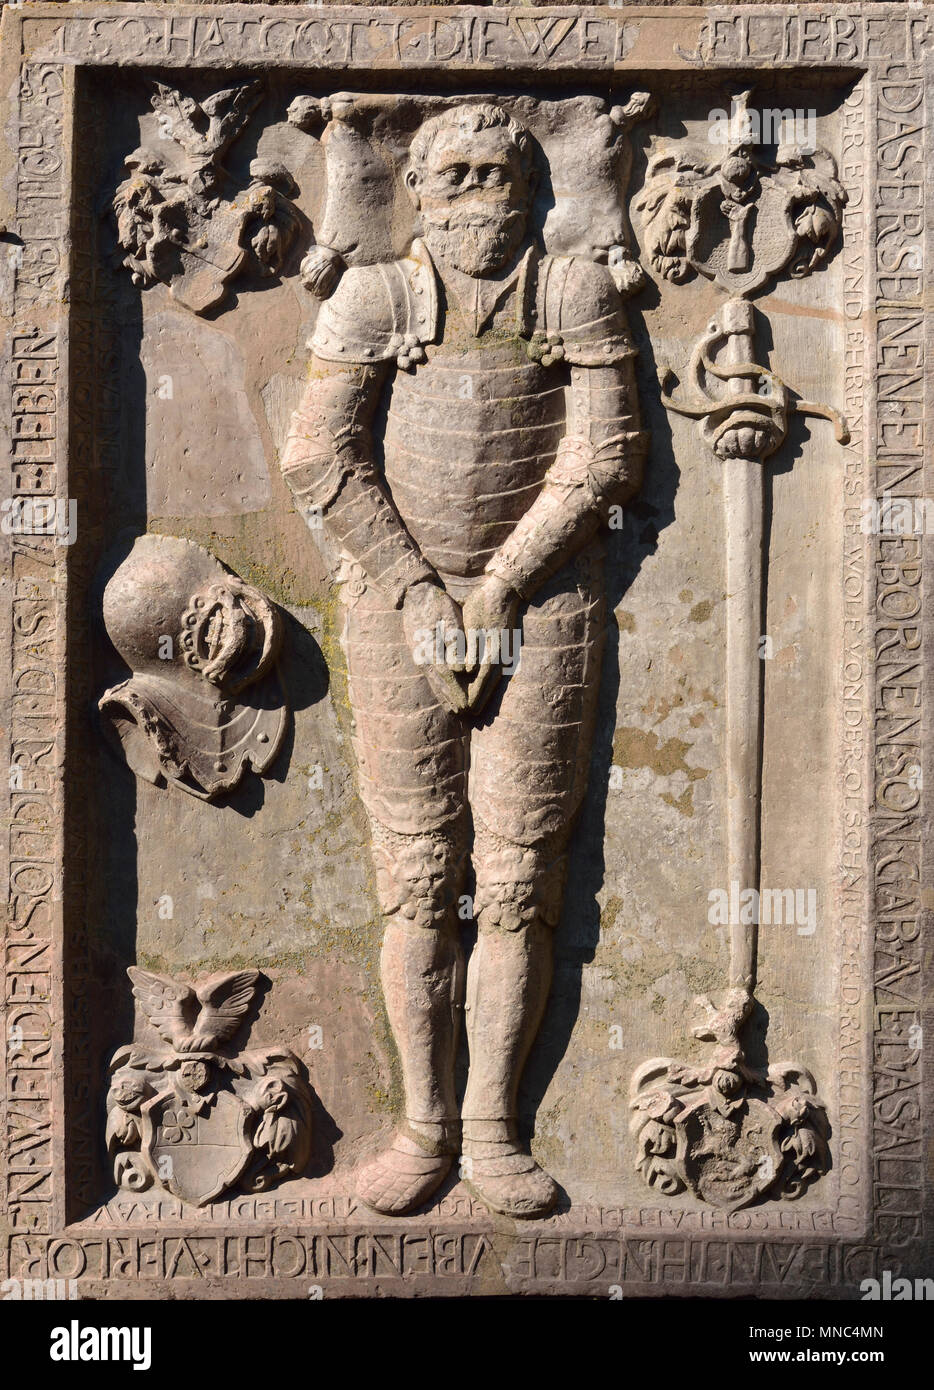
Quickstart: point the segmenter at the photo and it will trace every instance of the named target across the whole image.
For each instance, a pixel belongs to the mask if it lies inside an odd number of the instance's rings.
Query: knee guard
[[[474,864],[476,880],[474,908],[479,931],[516,931],[538,920],[555,927],[559,919],[568,857],[564,847],[565,835],[557,844],[554,839],[531,846],[519,845],[496,834],[480,822],[475,822]]]
[[[372,827],[372,851],[377,880],[377,889],[381,910],[385,916],[397,916],[407,920],[414,926],[431,927],[442,925],[455,904],[464,876],[466,857],[466,836],[456,828],[449,832],[435,831],[425,834],[403,834],[373,822]]]

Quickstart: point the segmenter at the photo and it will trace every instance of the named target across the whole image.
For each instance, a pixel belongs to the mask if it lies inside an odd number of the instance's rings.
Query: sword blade
[[[730,457],[723,461],[726,567],[726,627],[727,857],[730,888],[737,881],[740,891],[759,888],[763,665],[759,648],[762,624],[763,582],[763,480],[760,460]],[[730,923],[730,986],[753,992],[756,980],[757,924]]]

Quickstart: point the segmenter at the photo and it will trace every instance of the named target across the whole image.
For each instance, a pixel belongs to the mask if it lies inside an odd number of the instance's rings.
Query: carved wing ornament
[[[180,1052],[216,1049],[220,1043],[230,1041],[241,1024],[254,996],[259,977],[259,971],[247,970],[221,976],[212,976],[195,988],[174,982],[167,977],[137,968],[129,968],[128,973],[133,984],[133,993],[145,1015],[162,1037]]]

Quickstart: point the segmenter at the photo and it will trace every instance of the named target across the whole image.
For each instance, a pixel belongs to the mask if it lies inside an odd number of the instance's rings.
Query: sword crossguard
[[[740,299],[727,300],[694,349],[687,369],[688,390],[679,400],[673,393],[678,381],[670,366],[664,365],[659,372],[662,404],[675,413],[702,421],[701,431],[704,441],[720,459],[738,457],[762,462],[779,448],[786,436],[788,414],[792,411],[829,420],[833,425],[835,437],[842,445],[849,442],[849,430],[843,417],[833,407],[804,400],[772,371],[754,360],[754,326],[752,306]],[[717,353],[723,345],[727,345],[727,360],[717,361]],[[713,389],[712,383],[720,383],[722,394]]]

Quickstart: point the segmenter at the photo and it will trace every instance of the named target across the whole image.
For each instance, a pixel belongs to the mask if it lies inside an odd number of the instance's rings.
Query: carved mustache
[[[525,219],[525,213],[520,209],[499,209],[491,211],[488,206],[475,204],[471,206],[463,206],[444,213],[426,212],[426,221],[433,227],[443,230],[457,231],[477,229],[502,233],[510,230]]]

